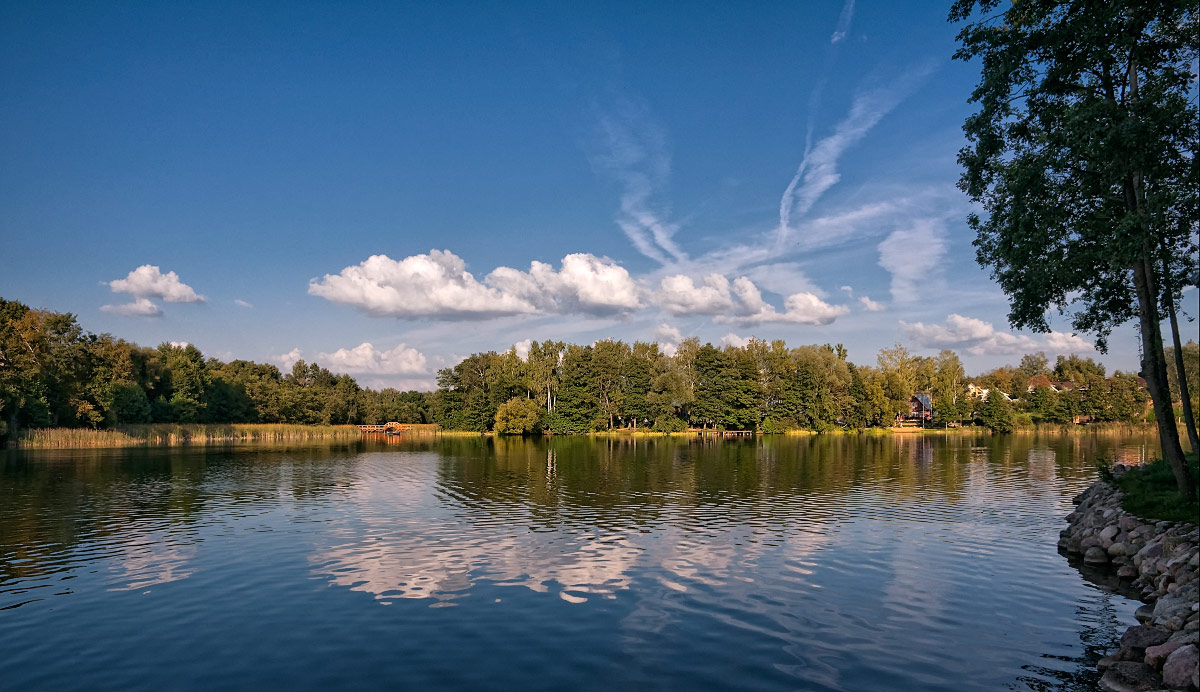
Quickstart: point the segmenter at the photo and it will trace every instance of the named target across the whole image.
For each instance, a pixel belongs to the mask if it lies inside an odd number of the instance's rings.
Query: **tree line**
[[[1075,355],[1059,357],[1052,367],[1044,353],[1026,355],[1017,366],[1006,366],[969,378],[958,355],[949,349],[931,357],[913,354],[901,345],[879,351],[874,365],[854,364],[842,344],[790,347],[783,341],[750,340],[745,346],[717,347],[691,337],[669,355],[654,343],[603,340],[583,346],[554,341],[533,342],[524,358],[515,351],[476,353],[439,373],[433,408],[437,421],[452,429],[512,433],[547,432],[573,434],[620,429],[668,432],[695,429],[750,430],[769,433],[803,430],[859,429],[890,426],[909,411],[911,397],[922,392],[933,400],[934,424],[984,423],[996,430],[1010,430],[1019,423],[1071,423],[1077,421],[1142,421],[1146,416],[1148,398],[1137,375],[1118,371],[1107,377],[1104,365]]]
[[[751,340],[744,346],[715,346],[690,337],[670,353],[655,343],[602,340],[586,346],[555,341],[532,342],[526,355],[512,349],[474,354],[437,373],[438,390],[430,392],[364,388],[352,377],[300,360],[285,374],[276,365],[204,357],[196,346],[165,343],[149,349],[112,336],[85,332],[72,314],[36,309],[0,298],[0,433],[13,434],[21,428],[56,427],[114,428],[121,425],[162,422],[344,424],[397,422],[441,424],[446,430],[573,434],[622,429],[669,432],[695,428],[750,430],[766,433],[886,427],[908,411],[911,396],[921,392],[933,399],[935,425],[981,422],[1001,431],[1019,423],[1070,423],[1082,417],[1098,421],[1136,421],[1145,418],[1147,397],[1136,375],[1117,371],[1109,376],[1101,363],[1074,355],[1058,357],[1052,366],[1044,353],[1028,354],[1019,362],[969,378],[958,355],[948,349],[930,357],[913,354],[901,345],[879,351],[874,364],[853,364],[842,344],[789,347],[784,341]],[[1196,364],[1197,344],[1187,343],[1188,363]]]
[[[381,420],[427,423],[428,393],[363,389],[350,375],[336,375],[318,365],[298,361],[286,375],[273,365],[239,360],[227,362],[205,357],[195,346],[164,343],[154,348],[145,348],[110,335],[84,332],[71,313],[55,313],[0,298],[0,436],[13,435],[22,428],[67,427],[113,428],[122,425],[149,423],[253,423],[342,424]]]

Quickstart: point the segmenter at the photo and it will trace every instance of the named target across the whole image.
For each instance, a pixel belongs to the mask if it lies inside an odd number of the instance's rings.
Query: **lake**
[[[705,442],[676,438],[386,438],[339,446],[252,445],[110,450],[0,452],[0,689],[207,689],[805,690],[1089,690],[1095,687],[1094,663],[1131,623],[1138,604],[1083,576],[1054,547],[1074,496],[1093,482],[1098,455],[1134,462],[1156,454],[1152,436],[1095,434],[993,436],[962,434],[780,437]]]

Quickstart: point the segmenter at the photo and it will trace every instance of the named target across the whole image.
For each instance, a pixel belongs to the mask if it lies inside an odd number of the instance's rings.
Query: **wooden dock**
[[[411,425],[394,422],[389,422],[384,424],[370,425],[357,425],[362,433],[373,433],[396,434],[407,432],[411,429]]]

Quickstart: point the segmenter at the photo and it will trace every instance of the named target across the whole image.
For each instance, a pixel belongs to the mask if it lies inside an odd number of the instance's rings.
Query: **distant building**
[[[928,394],[918,393],[910,397],[908,412],[897,417],[897,424],[901,426],[910,425],[923,426],[932,420],[933,412],[932,400]]]

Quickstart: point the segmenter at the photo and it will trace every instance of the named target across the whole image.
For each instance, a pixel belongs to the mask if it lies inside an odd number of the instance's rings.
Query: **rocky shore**
[[[1066,552],[1078,554],[1090,565],[1110,568],[1139,592],[1145,604],[1135,614],[1141,624],[1131,626],[1121,637],[1119,650],[1097,664],[1102,671],[1101,688],[1113,692],[1168,689],[1197,691],[1200,687],[1200,544],[1200,531],[1195,524],[1145,521],[1121,509],[1122,492],[1109,483],[1100,480],[1074,499],[1077,508],[1067,517],[1070,526],[1060,534],[1059,547]],[[1118,476],[1126,470],[1118,465],[1113,472]]]

